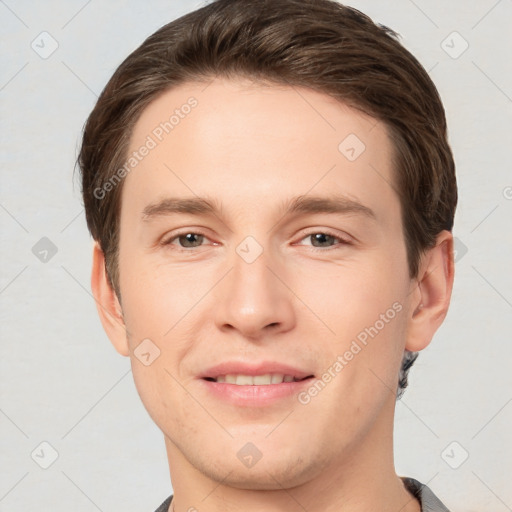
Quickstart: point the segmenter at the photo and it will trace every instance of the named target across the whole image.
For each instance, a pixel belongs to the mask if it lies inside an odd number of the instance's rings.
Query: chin
[[[318,476],[325,468],[326,462],[321,460],[307,460],[300,456],[286,459],[276,449],[269,458],[263,455],[252,467],[245,467],[235,453],[230,457],[226,457],[225,452],[218,454],[212,454],[206,459],[197,459],[197,452],[194,451],[192,463],[199,471],[211,479],[227,486],[239,489],[262,490],[278,490],[287,489],[302,485]],[[212,463],[216,456],[216,462]]]

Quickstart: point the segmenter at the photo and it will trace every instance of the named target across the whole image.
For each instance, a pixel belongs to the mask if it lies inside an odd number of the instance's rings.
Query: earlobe
[[[435,247],[427,251],[422,259],[416,284],[417,288],[413,295],[413,301],[409,320],[407,341],[405,346],[407,350],[415,352],[424,349],[431,341],[435,333],[442,323],[448,311],[453,286],[454,272],[453,245],[453,237],[450,231],[443,231],[438,235]]]
[[[104,253],[97,242],[94,242],[91,281],[91,287],[100,319],[106,333],[117,352],[124,356],[129,356],[129,348],[126,333],[126,328],[122,313],[122,309],[116,294],[111,285],[106,272]]]

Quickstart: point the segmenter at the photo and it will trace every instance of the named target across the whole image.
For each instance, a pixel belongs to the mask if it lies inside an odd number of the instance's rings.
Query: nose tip
[[[222,329],[235,329],[248,338],[257,338],[263,334],[290,328],[293,323],[294,315],[290,297],[287,289],[267,266],[269,255],[264,251],[257,259],[249,263],[242,257],[236,258],[233,271],[223,284],[223,289],[217,297],[219,301],[216,318],[218,327]]]

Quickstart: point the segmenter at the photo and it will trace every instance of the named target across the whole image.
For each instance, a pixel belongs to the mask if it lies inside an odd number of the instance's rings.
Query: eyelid
[[[319,233],[328,235],[338,240],[341,243],[328,247],[315,247],[311,245],[313,249],[323,251],[331,249],[335,249],[341,245],[349,245],[353,244],[353,239],[348,234],[343,235],[330,229],[324,228],[317,228],[315,229],[310,229],[303,232],[299,241],[301,241],[315,234]]]
[[[210,240],[209,236],[206,235],[206,233],[198,229],[188,229],[176,232],[168,235],[164,235],[161,239],[161,245],[169,245],[176,241],[180,237],[190,234],[201,236],[206,239]]]
[[[311,228],[303,230],[298,241],[300,242],[313,235],[319,233],[328,235],[338,240],[340,242],[334,246],[324,247],[314,247],[311,243],[310,245],[314,250],[325,251],[331,249],[335,249],[340,245],[349,245],[353,243],[352,239],[348,234],[343,235],[330,229],[324,228],[309,229]],[[169,236],[163,236],[159,244],[163,246],[171,245],[175,245],[178,250],[188,252],[203,246],[204,244],[197,247],[187,248],[181,247],[173,242],[177,241],[182,236],[190,233],[201,236],[206,239],[211,241],[209,237],[200,229],[189,228],[175,233]],[[212,245],[220,245],[214,241]]]

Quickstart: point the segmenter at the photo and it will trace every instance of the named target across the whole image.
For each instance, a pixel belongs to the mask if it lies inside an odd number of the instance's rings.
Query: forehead
[[[157,196],[206,196],[228,201],[240,212],[261,211],[263,205],[270,207],[271,200],[281,203],[287,197],[310,193],[321,194],[339,193],[364,202],[380,201],[382,205],[374,205],[377,210],[387,208],[389,216],[395,214],[397,199],[392,183],[391,145],[386,128],[382,123],[319,92],[297,87],[258,84],[244,80],[217,79],[206,83],[186,83],[163,93],[144,110],[134,127],[128,153],[138,160],[127,175],[123,195],[123,204],[128,196],[131,204],[140,211]]]

